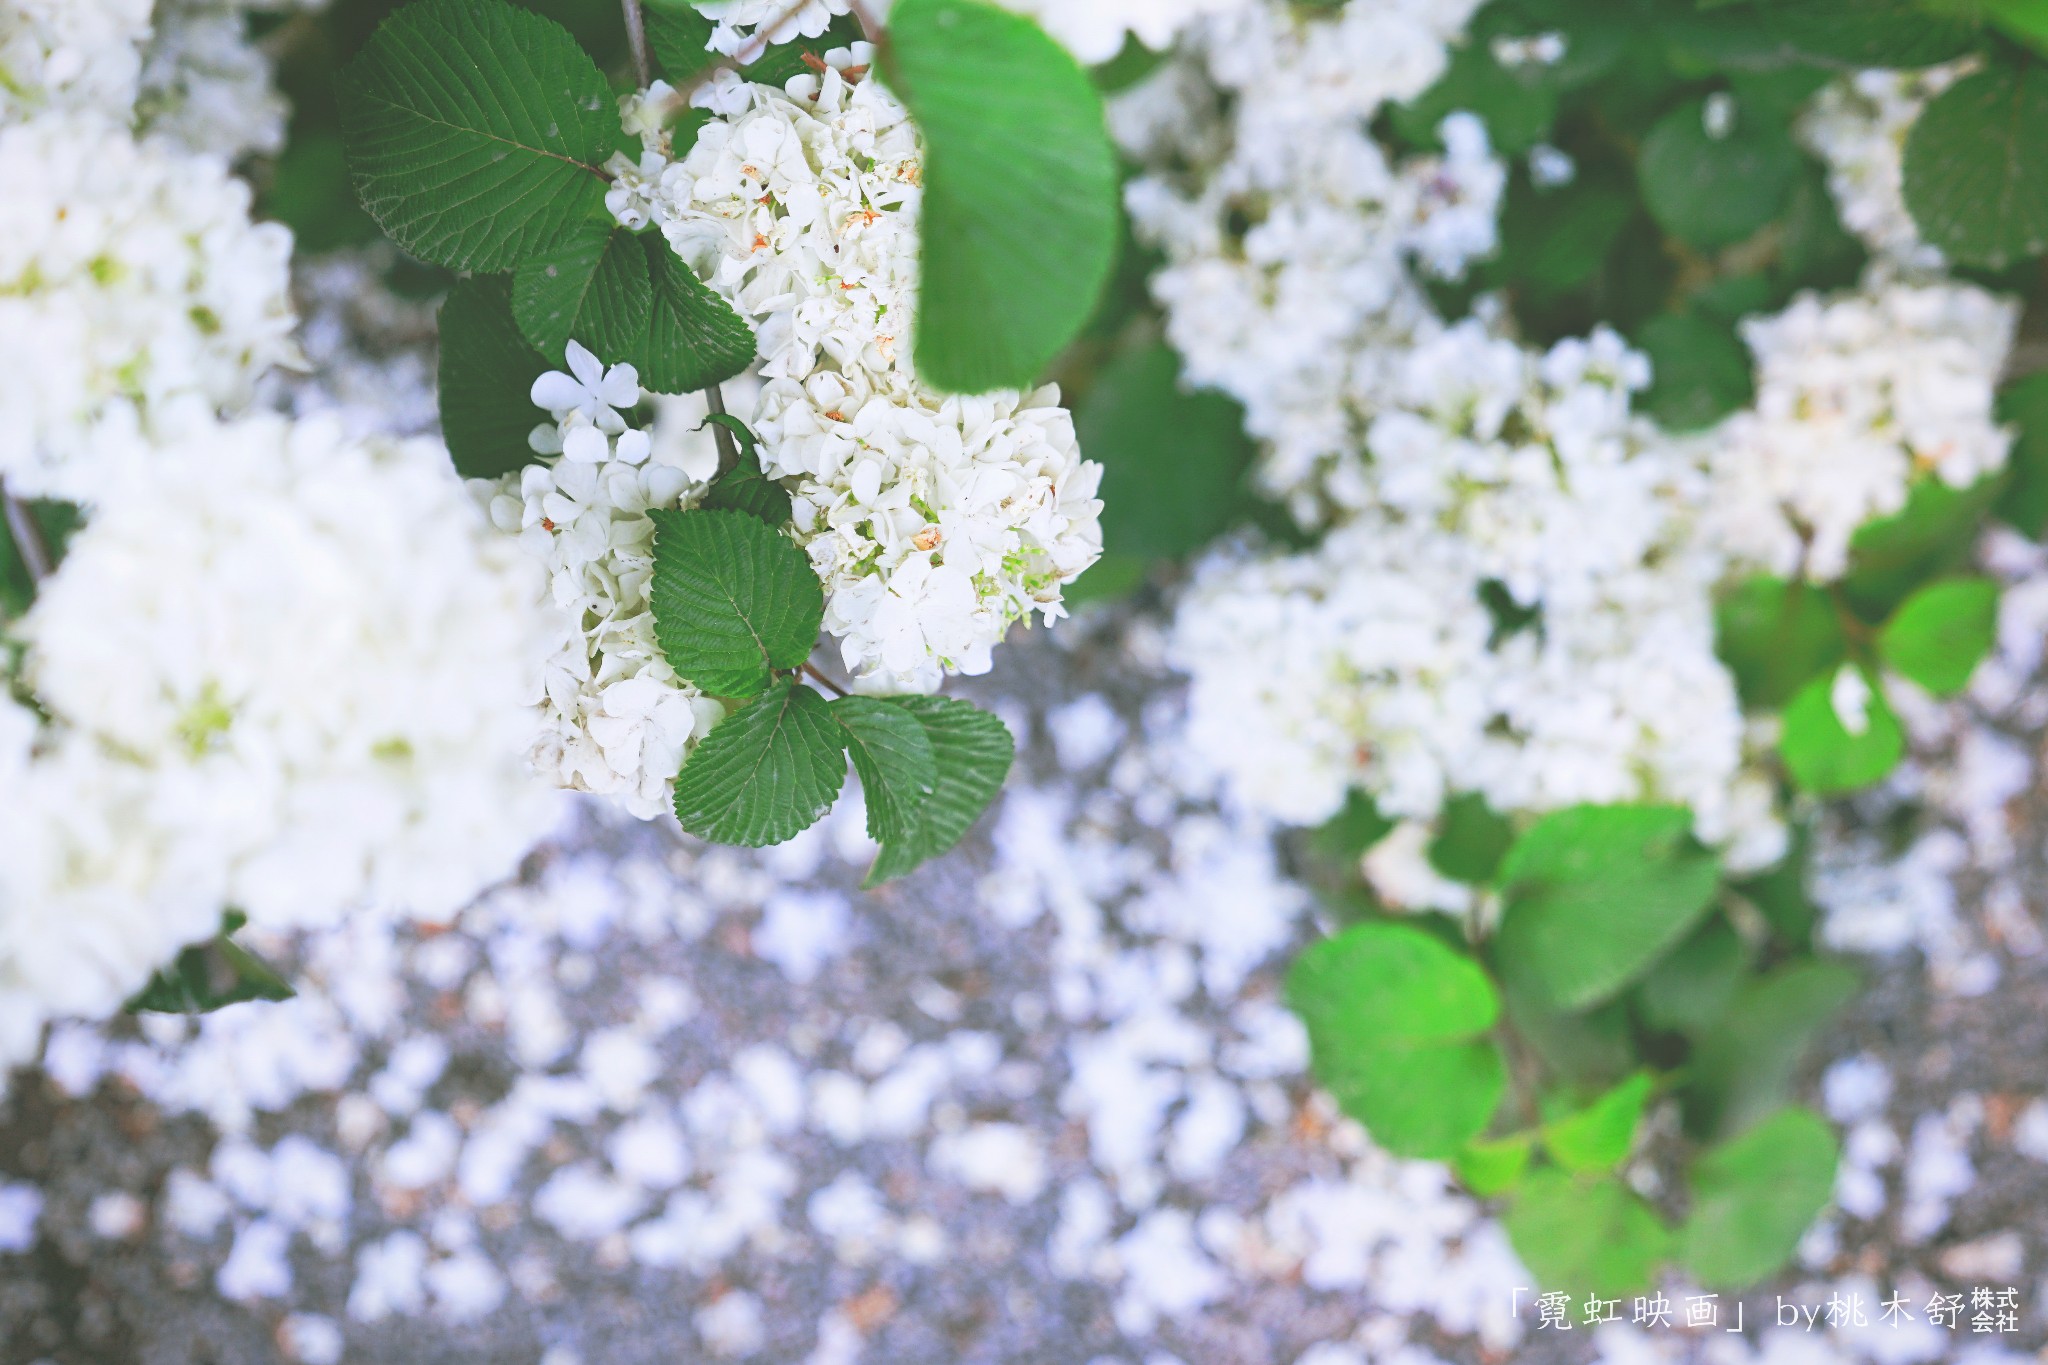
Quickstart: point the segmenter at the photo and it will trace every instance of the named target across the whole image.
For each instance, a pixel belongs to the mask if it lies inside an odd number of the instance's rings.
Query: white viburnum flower
[[[102,1018],[112,1014],[181,948],[218,930],[226,891],[225,865],[213,840],[192,819],[190,783],[172,780],[86,736],[58,727],[43,727],[0,688],[0,1073],[35,1056],[45,1020],[64,1017]]]
[[[0,11],[0,123],[19,120],[45,110],[93,110],[124,120],[135,100],[142,67],[141,47],[149,35],[153,0],[6,0]]]
[[[0,132],[0,314],[0,466],[0,476],[16,493],[91,501],[105,481],[92,473],[98,449],[132,444],[132,439],[95,432],[96,423],[113,421],[117,432],[166,433],[246,401],[258,374],[296,357],[289,289],[290,231],[277,224],[250,222],[250,190],[215,158],[185,154],[163,144],[138,144],[126,129],[98,118],[47,114]]]
[[[636,368],[628,363],[607,367],[585,347],[572,339],[565,348],[569,372],[549,371],[537,377],[530,389],[530,401],[549,412],[553,423],[537,425],[529,437],[529,445],[537,454],[559,454],[578,463],[600,463],[614,458],[636,464],[646,460],[650,447],[647,433],[629,428],[618,409],[634,407],[642,398]]]
[[[1714,455],[1710,537],[1739,562],[1777,574],[1830,582],[1846,572],[1850,537],[1863,522],[1900,510],[1915,479],[1933,477],[1959,489],[2004,466],[2013,435],[1994,418],[1995,389],[2016,332],[2017,306],[1968,284],[1884,284],[1873,279],[1864,289],[1827,298],[1803,293],[1778,315],[1746,319],[1740,328],[1756,360],[1755,405],[1724,422]]]
[[[1258,0],[998,0],[1004,7],[1032,17],[1083,64],[1097,65],[1114,59],[1130,40],[1156,52],[1170,48],[1178,35],[1191,24],[1204,17],[1246,7]]]
[[[337,421],[258,415],[190,432],[158,448],[114,453],[109,486],[21,624],[24,682],[57,722],[150,768],[156,781],[181,787],[183,815],[225,868],[226,899],[260,925],[320,924],[361,906],[443,919],[511,870],[555,815],[555,803],[525,769],[534,720],[528,704],[558,620],[541,609],[533,566],[485,523],[435,441],[347,440]]]
[[[695,7],[716,24],[707,44],[710,50],[731,56],[745,49],[749,56],[757,55],[766,45],[786,43],[801,38],[815,38],[823,34],[834,17],[851,13],[851,0],[813,0],[795,7],[787,0],[696,0]],[[886,2],[880,8],[886,12]]]
[[[825,54],[823,72],[795,77],[783,91],[749,84],[743,113],[707,123],[684,159],[666,164],[655,147],[638,163],[616,158],[616,213],[648,213],[675,249],[757,327],[763,386],[749,423],[760,438],[763,470],[793,493],[795,531],[826,586],[826,630],[839,640],[845,664],[863,690],[932,692],[948,673],[981,673],[1006,630],[1020,618],[1062,616],[1061,587],[1100,556],[1099,467],[1082,459],[1056,390],[942,396],[919,381],[911,364],[918,269],[917,214],[923,165],[915,128],[894,96],[861,74],[874,57],[864,43]]]
[[[533,443],[577,452],[532,464],[499,480],[475,485],[494,523],[546,570],[546,599],[571,623],[545,664],[539,698],[540,721],[529,754],[535,770],[554,786],[609,796],[639,818],[653,818],[671,807],[673,782],[692,748],[724,714],[723,706],[676,677],[658,646],[649,595],[653,566],[653,509],[692,507],[719,467],[715,438],[702,424],[707,408],[700,394],[662,399],[652,433],[623,427],[609,438],[585,413],[634,406],[641,396],[630,365],[605,369],[583,347],[570,347],[577,377],[555,374],[535,384],[535,396],[562,414],[557,437]]]
[[[1920,274],[1938,272],[1944,264],[1940,251],[1923,240],[1904,202],[1903,163],[1905,142],[1926,103],[1975,67],[1975,58],[1914,71],[1866,70],[1839,78],[1820,89],[1795,124],[1799,139],[1828,166],[1828,185],[1843,225],[1862,240],[1883,265]]]
[[[1350,4],[1333,14],[1307,14],[1290,5],[1265,2],[1199,22],[1189,30],[1187,53],[1111,104],[1111,125],[1128,152],[1150,169],[1129,183],[1125,197],[1135,231],[1167,256],[1151,285],[1190,382],[1221,389],[1245,405],[1247,429],[1265,446],[1256,473],[1262,487],[1312,524],[1326,512],[1315,486],[1330,462],[1356,449],[1405,350],[1440,326],[1417,276],[1455,277],[1496,245],[1495,215],[1506,183],[1506,168],[1488,149],[1482,124],[1466,113],[1443,124],[1444,154],[1393,162],[1368,129],[1385,102],[1412,98],[1436,79],[1447,63],[1446,47],[1475,5],[1453,4]]]
[[[247,4],[232,0],[158,0],[149,42],[145,50],[135,103],[135,125],[149,137],[167,139],[190,151],[209,153],[230,161],[251,153],[275,156],[284,146],[290,103],[272,86],[272,63],[263,49],[247,40]]]

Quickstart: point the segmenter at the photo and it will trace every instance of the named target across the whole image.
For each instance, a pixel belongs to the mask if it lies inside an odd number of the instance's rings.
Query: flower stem
[[[648,48],[641,0],[622,0],[623,13],[637,84],[643,91],[651,84],[652,71]]]
[[[12,496],[0,491],[0,508],[4,508],[5,523],[21,560],[33,584],[39,584],[50,575],[55,566],[41,529],[26,505]]]
[[[802,666],[801,671],[825,688],[841,698],[849,695],[848,690],[828,677],[814,665],[807,661]]]

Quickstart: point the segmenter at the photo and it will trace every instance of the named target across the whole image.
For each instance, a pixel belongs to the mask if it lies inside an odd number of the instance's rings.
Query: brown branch
[[[801,671],[825,688],[841,698],[849,695],[848,690],[828,677],[814,665],[807,661],[802,666]]]
[[[54,561],[41,529],[26,505],[12,496],[0,491],[0,509],[4,509],[5,523],[32,584],[39,584],[51,574],[54,568]]]
[[[623,15],[637,83],[640,89],[645,89],[651,84],[652,72],[647,41],[641,0],[622,0]]]

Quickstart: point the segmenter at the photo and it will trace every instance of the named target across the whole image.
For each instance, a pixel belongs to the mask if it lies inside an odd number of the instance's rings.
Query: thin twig
[[[732,432],[722,423],[711,423],[719,455],[719,472],[721,477],[736,467],[739,457],[738,449]],[[724,405],[720,385],[714,382],[703,390],[709,413],[714,416],[725,416],[727,411]]]
[[[621,0],[627,35],[638,86],[644,90],[651,84],[652,72],[645,29],[641,0]]]
[[[814,665],[807,661],[802,667],[802,672],[839,697],[849,696],[848,690],[828,677]]]
[[[32,584],[39,584],[52,573],[54,562],[40,527],[24,503],[0,490],[0,506],[4,506],[5,523]]]

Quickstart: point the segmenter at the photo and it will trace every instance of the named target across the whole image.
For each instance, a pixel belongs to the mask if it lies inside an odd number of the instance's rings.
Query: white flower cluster
[[[1885,283],[1874,277],[1862,290],[1827,299],[1803,294],[1779,315],[1747,319],[1741,329],[1757,361],[1755,406],[1726,421],[1714,459],[1712,537],[1736,560],[1776,573],[1824,581],[1839,578],[1847,568],[1849,540],[1860,524],[1903,507],[1912,480],[1930,476],[1959,489],[2004,466],[2012,437],[1993,417],[1994,392],[2017,326],[2017,306],[1970,285]]]
[[[1106,62],[1118,55],[1128,38],[1156,51],[1166,48],[1183,28],[1202,16],[1242,7],[1252,0],[996,0],[1006,8],[1030,16],[1086,65]],[[821,36],[834,17],[852,13],[851,0],[814,0],[793,6],[790,0],[700,0],[696,8],[717,23],[708,46],[724,54],[754,53],[764,41],[778,43]],[[878,20],[888,15],[890,0],[873,0],[863,8]]]
[[[1154,51],[1165,50],[1186,27],[1202,18],[1244,8],[1254,0],[998,0],[1004,7],[1029,15],[1084,64],[1101,64],[1117,56],[1129,40]]]
[[[249,10],[311,6],[229,0],[8,0],[0,6],[0,123],[45,112],[93,112],[117,118],[155,140],[183,149],[232,159],[250,151],[272,154],[282,149],[288,106],[271,87],[271,62],[264,52],[245,38]]]
[[[701,395],[668,399],[652,433],[627,427],[618,412],[641,401],[637,372],[629,364],[605,368],[586,348],[572,342],[567,350],[571,372],[550,372],[534,384],[532,399],[555,418],[530,438],[541,460],[480,489],[494,523],[546,569],[548,600],[572,622],[547,661],[540,691],[543,722],[530,754],[535,770],[559,787],[612,796],[639,818],[652,818],[670,807],[673,781],[691,748],[725,714],[722,707],[675,677],[657,643],[649,596],[653,564],[653,509],[691,506],[717,471],[717,450],[709,430],[697,431],[706,409]]]
[[[1416,346],[1393,371],[1363,450],[1336,465],[1327,487],[1342,491],[1345,519],[1310,553],[1274,557],[1230,549],[1203,564],[1177,615],[1170,655],[1191,677],[1191,735],[1252,805],[1291,822],[1315,823],[1335,813],[1349,787],[1364,788],[1388,816],[1426,824],[1452,794],[1471,790],[1501,811],[1536,812],[1584,801],[1670,800],[1691,806],[1702,838],[1728,845],[1732,864],[1768,864],[1784,847],[1765,784],[1743,772],[1743,725],[1730,677],[1714,656],[1709,596],[1714,564],[1694,539],[1692,511],[1702,496],[1697,446],[1673,442],[1627,411],[1630,391],[1647,383],[1647,362],[1605,331],[1534,356],[1469,319]],[[1392,845],[1421,850],[1419,833]],[[1520,630],[1504,618],[1531,612]]]
[[[10,380],[0,392],[0,476],[17,492],[82,498],[90,474],[71,465],[105,442],[94,430],[105,419],[150,429],[176,426],[245,400],[258,373],[294,356],[288,283],[291,236],[282,226],[249,222],[250,191],[217,160],[136,142],[126,131],[92,115],[47,114],[0,130],[0,298],[0,369]]]
[[[1922,240],[1903,200],[1903,153],[1905,141],[1926,103],[1971,70],[1975,61],[1968,59],[1917,71],[1867,70],[1834,80],[1815,96],[1796,124],[1800,139],[1828,165],[1828,184],[1844,226],[1865,242],[1881,266],[1923,273],[1941,270],[1944,261],[1939,250]]]
[[[136,103],[136,124],[152,135],[231,160],[252,152],[271,156],[283,150],[290,109],[287,101],[272,86],[272,63],[262,49],[246,40],[247,13],[253,8],[276,8],[234,0],[158,0],[151,38],[145,50]]]
[[[144,768],[109,755],[90,737],[62,731],[41,735],[36,717],[0,690],[0,1071],[37,1054],[45,1019],[60,1016],[103,1017],[112,1013],[179,949],[217,929],[223,904],[223,867],[200,853],[204,841],[190,839],[182,793]]]
[[[932,691],[948,672],[980,673],[1010,624],[1035,612],[1048,621],[1063,615],[1060,588],[1100,555],[1098,466],[1081,459],[1069,417],[1052,389],[962,397],[939,395],[919,381],[910,363],[917,270],[920,148],[904,108],[877,83],[860,77],[874,54],[860,43],[827,55],[825,72],[794,77],[785,90],[739,84],[739,111],[707,124],[684,159],[668,162],[656,138],[639,165],[618,158],[612,206],[623,222],[650,215],[677,251],[758,326],[764,384],[751,424],[761,439],[763,467],[795,496],[795,529],[827,588],[827,625],[861,687],[881,691]]]
[[[328,923],[352,908],[385,907],[443,919],[513,867],[555,812],[520,760],[533,723],[526,700],[546,644],[529,564],[485,524],[434,442],[347,441],[335,422],[256,415],[115,454],[90,518],[14,633],[25,648],[20,677],[50,721],[36,736],[8,712],[6,797],[30,812],[1,821],[10,850],[0,874],[0,1006],[15,1044],[48,1013],[107,1013],[182,944],[210,933],[229,904],[264,926]]]
[[[1333,15],[1312,17],[1279,3],[1257,4],[1195,25],[1181,57],[1112,106],[1112,126],[1127,150],[1160,170],[1132,181],[1126,197],[1136,230],[1168,257],[1152,284],[1190,382],[1225,390],[1245,405],[1248,429],[1265,443],[1260,482],[1311,522],[1320,520],[1317,484],[1326,465],[1358,445],[1402,350],[1437,324],[1410,266],[1448,278],[1496,246],[1495,213],[1507,179],[1476,117],[1455,114],[1442,128],[1445,153],[1393,165],[1367,128],[1382,104],[1420,94],[1445,69],[1445,44],[1477,4],[1453,3],[1351,3]]]
[[[851,0],[800,0],[794,4],[789,0],[695,0],[695,7],[715,24],[707,46],[712,50],[729,56],[744,53],[751,59],[768,45],[822,36],[834,18],[851,13]]]

